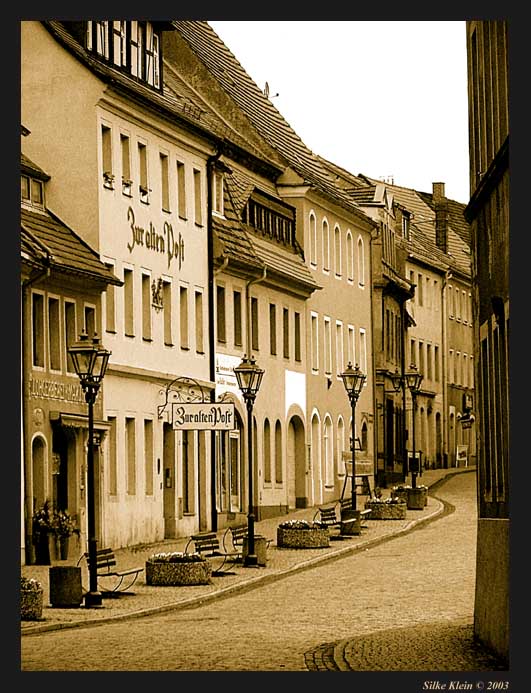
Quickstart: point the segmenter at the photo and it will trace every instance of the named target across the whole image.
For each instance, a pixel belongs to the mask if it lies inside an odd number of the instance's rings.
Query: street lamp
[[[419,468],[416,458],[415,443],[415,425],[416,399],[417,395],[420,390],[421,383],[423,379],[423,375],[419,373],[416,366],[412,364],[410,367],[411,371],[404,373],[405,382],[411,393],[412,399],[412,433],[413,455],[411,468],[412,480],[412,488],[416,488],[416,479]]]
[[[255,552],[253,493],[253,427],[252,412],[255,398],[259,390],[264,372],[256,363],[254,357],[250,359],[244,356],[241,363],[234,370],[237,379],[238,385],[242,393],[246,405],[248,416],[248,534],[248,550],[244,560],[245,567],[258,567],[258,558]]]
[[[95,497],[93,436],[94,436],[93,408],[100,386],[105,374],[111,352],[106,349],[99,343],[99,339],[95,333],[91,342],[84,330],[80,336],[79,341],[67,348],[72,359],[75,371],[79,378],[88,406],[88,436],[87,459],[87,502],[89,570],[89,591],[85,596],[85,606],[88,608],[101,606],[102,602],[101,594],[98,590],[97,577],[97,546],[95,520]]]
[[[351,406],[352,420],[352,443],[351,447],[352,459],[351,494],[351,509],[356,510],[355,470],[355,414],[356,404],[367,376],[361,371],[356,363],[355,369],[349,361],[345,371],[340,374],[347,392]]]

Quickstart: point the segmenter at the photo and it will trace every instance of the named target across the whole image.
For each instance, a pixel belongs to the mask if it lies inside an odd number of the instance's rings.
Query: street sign
[[[185,403],[172,403],[172,426],[174,430],[235,430],[234,403],[201,403],[197,402]]]

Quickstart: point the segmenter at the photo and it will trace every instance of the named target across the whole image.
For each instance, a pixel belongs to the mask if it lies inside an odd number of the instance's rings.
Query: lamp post
[[[248,438],[248,548],[247,554],[244,559],[244,566],[249,567],[258,567],[258,558],[255,550],[253,492],[253,425],[252,414],[254,401],[259,390],[264,372],[256,363],[253,356],[250,360],[245,355],[241,363],[234,370],[237,379],[238,385],[242,393],[246,405],[248,416],[247,430]]]
[[[72,359],[75,371],[79,378],[88,406],[88,436],[87,459],[87,516],[89,567],[89,591],[85,596],[85,607],[89,608],[102,606],[102,598],[97,586],[97,546],[95,520],[95,502],[94,461],[93,439],[94,433],[93,408],[100,386],[105,374],[111,352],[106,349],[100,344],[96,334],[90,342],[84,330],[80,336],[79,341],[67,348]]]
[[[412,399],[412,434],[413,456],[411,468],[412,480],[412,488],[416,488],[416,480],[419,469],[416,458],[415,441],[415,425],[416,403],[416,398],[420,389],[420,386],[423,379],[423,375],[419,373],[416,366],[412,364],[410,367],[411,371],[404,373],[405,382],[411,393]]]
[[[345,371],[340,374],[351,404],[352,426],[352,443],[351,447],[352,459],[351,494],[351,509],[356,511],[355,468],[355,414],[356,404],[367,376],[361,371],[356,363],[355,369],[349,361]]]
[[[398,393],[402,390],[402,405],[403,409],[402,420],[402,428],[401,435],[403,462],[402,461],[404,482],[405,482],[406,474],[405,470],[409,469],[408,468],[406,442],[406,426],[405,419],[406,405],[405,390],[404,386],[405,382],[404,378],[401,373],[399,373],[397,368],[395,368],[395,373],[390,375],[390,376],[395,392]]]

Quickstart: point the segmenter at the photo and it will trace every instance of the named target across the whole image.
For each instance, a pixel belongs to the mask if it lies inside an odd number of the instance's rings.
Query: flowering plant
[[[413,489],[414,488],[410,485],[399,484],[399,485],[392,487],[392,492],[396,492],[407,491],[411,489]],[[426,490],[429,488],[425,485],[416,485],[416,489],[422,490]]]
[[[47,499],[41,506],[34,511],[32,519],[33,527],[33,534],[52,532],[54,527],[54,522],[52,508],[50,501]]]
[[[53,513],[53,529],[56,534],[61,537],[68,537],[75,533],[79,533],[79,530],[76,526],[74,519],[70,514],[68,510],[60,510]]]
[[[152,555],[147,559],[149,562],[156,563],[186,563],[203,561],[207,560],[202,555],[197,552],[183,553],[185,552],[161,552]]]
[[[367,500],[366,504],[394,504],[405,503],[405,501],[399,497],[392,496],[385,499],[381,497],[379,497]]]
[[[318,521],[298,520],[288,520],[281,522],[278,526],[282,528],[289,529],[321,529],[327,526],[325,524]]]
[[[28,578],[22,575],[21,578],[20,587],[21,591],[26,591],[37,592],[42,590],[42,584],[37,580],[33,578]]]

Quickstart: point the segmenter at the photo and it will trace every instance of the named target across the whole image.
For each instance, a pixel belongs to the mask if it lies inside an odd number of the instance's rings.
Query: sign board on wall
[[[456,467],[461,466],[468,467],[468,445],[462,444],[458,444],[456,451]]]
[[[234,403],[208,403],[193,402],[189,403],[172,403],[172,426],[174,430],[234,430],[235,426]]]

